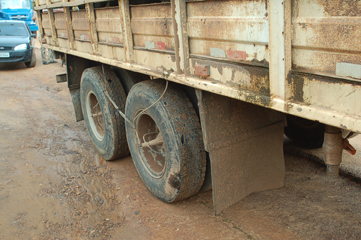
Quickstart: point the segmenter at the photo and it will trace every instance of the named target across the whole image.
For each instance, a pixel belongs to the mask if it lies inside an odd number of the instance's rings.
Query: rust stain
[[[234,60],[241,60],[245,61],[247,57],[247,55],[245,51],[240,51],[229,49],[226,52],[227,59],[228,58]]]
[[[200,65],[195,65],[195,74],[201,76],[209,76],[210,74],[210,69],[209,65],[202,65],[198,64]]]
[[[261,94],[269,95],[270,91],[269,88],[269,71],[267,68],[245,65],[236,65],[232,64],[215,62],[211,61],[203,60],[196,60],[192,59],[192,66],[201,65],[206,66],[207,64],[210,68],[214,68],[218,69],[219,74],[223,76],[223,72],[227,69],[231,70],[231,78],[226,80],[226,84],[240,90],[249,90],[257,92]],[[239,79],[235,77],[237,72],[242,74],[240,75],[248,75],[247,80],[243,79]],[[212,80],[216,83],[221,83],[221,79],[215,79],[211,76],[208,80]]]
[[[328,15],[333,16],[361,16],[361,6],[359,2],[360,1],[350,0],[334,0],[330,1],[319,1],[320,4],[324,6],[324,10]]]

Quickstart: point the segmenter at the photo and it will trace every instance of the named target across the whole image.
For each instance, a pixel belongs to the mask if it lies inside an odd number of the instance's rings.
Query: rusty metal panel
[[[67,39],[68,37],[68,32],[67,30],[65,16],[63,12],[56,12],[54,13],[55,23],[55,28],[57,32],[57,37],[60,38]]]
[[[293,68],[299,70],[304,70],[315,73],[321,73],[331,75],[336,75],[336,65],[342,63],[347,63],[361,66],[361,40],[360,36],[361,28],[360,20],[361,14],[360,1],[331,1],[321,0],[317,1],[299,0],[293,0],[293,14],[292,18],[293,28],[293,38],[292,42],[293,52]]]
[[[138,50],[134,50],[135,56],[135,61],[139,64],[147,66],[159,71],[165,71],[163,72],[171,71],[175,69],[176,69],[175,55],[167,53],[163,53],[157,52]]]
[[[59,37],[58,40],[59,47],[64,48],[69,48],[69,43],[68,39],[63,39]]]
[[[92,46],[90,42],[80,41],[75,41],[76,47],[76,48],[78,51],[90,54],[93,54]]]
[[[123,39],[121,23],[119,8],[120,7],[112,7],[110,8],[105,8],[95,9],[96,21],[96,26],[98,34],[99,43],[112,44],[116,44],[120,45],[123,44]]]
[[[198,55],[212,56],[211,51],[212,48],[217,48],[226,52],[230,50],[244,52],[245,56],[241,58],[234,58],[232,54],[227,56],[226,54],[217,58],[240,61],[269,63],[268,45],[269,39],[268,34],[267,1],[234,1],[213,1],[191,2],[187,3],[188,29],[190,48],[190,53]]]
[[[42,22],[44,37],[46,39],[46,43],[51,45],[53,44],[52,37],[52,33],[50,27],[50,25],[49,16],[47,12],[45,13],[43,12],[41,13],[42,17]]]
[[[54,12],[55,24],[56,29],[66,30],[67,29],[66,24],[65,16],[63,12]]]
[[[212,189],[215,214],[219,214],[225,209],[237,202],[251,193],[261,191],[282,187],[284,183],[285,169],[283,155],[283,139],[284,115],[278,112],[208,92],[197,91],[197,95],[199,102],[200,115],[202,127],[206,149],[210,156],[212,176]]]
[[[57,30],[57,34],[58,38],[68,39],[68,31],[66,30]]]
[[[73,29],[76,30],[89,30],[89,22],[86,11],[84,10],[80,10],[78,11],[72,11],[72,17]]]
[[[361,117],[361,107],[358,103],[361,99],[361,74],[359,74],[361,67],[361,40],[360,35],[361,29],[360,18],[361,16],[360,1],[332,1],[320,0],[316,1],[300,0],[292,0],[292,66],[293,72],[290,78],[286,82],[291,88],[291,92],[286,100],[322,109],[329,111],[329,117],[320,120],[325,123],[330,122],[333,114],[344,114],[345,120],[347,116]],[[300,107],[297,113],[302,117],[317,119],[315,113],[304,112]],[[350,126],[348,121],[344,120],[346,122],[337,124],[337,127],[346,128]],[[294,112],[295,111],[286,107],[286,111]]]
[[[232,64],[226,63],[221,63],[209,60],[206,60],[193,58],[189,61],[191,66],[190,72],[192,76],[197,76],[197,73],[195,71],[195,66],[199,64],[202,65],[209,65],[209,77],[207,79],[213,83],[216,83],[231,87],[239,91],[246,90],[250,90],[255,92],[261,96],[265,96],[264,100],[263,105],[268,106],[269,96],[270,92],[269,83],[269,73],[268,69],[264,67],[260,67],[249,65],[240,66]],[[252,102],[252,99],[247,99]]]
[[[74,31],[74,36],[76,40],[80,41],[84,41],[89,42],[91,41],[90,32],[88,31],[81,31],[77,30],[79,31]]]
[[[195,77],[199,74],[195,73],[196,64],[210,65],[210,73],[207,79],[213,83],[224,84],[240,91],[245,90],[255,91],[261,95],[269,96],[269,90],[270,88],[268,67],[269,63],[269,53],[268,46],[269,40],[267,10],[266,1],[231,1],[199,1],[187,3],[187,27],[189,40],[190,62],[190,74]],[[268,105],[268,100],[264,99],[264,104]]]
[[[122,45],[123,43],[123,38],[122,34],[114,33],[102,32],[98,32],[99,43],[102,44],[109,44]]]
[[[199,65],[195,65],[195,74],[201,76],[209,76],[210,74],[210,67],[209,65],[205,65],[197,64]]]
[[[88,18],[87,13],[85,10],[81,10],[77,11],[72,11],[71,13],[72,17],[72,21],[74,33],[74,36],[75,40],[80,41],[90,42],[91,41],[90,32],[90,27]]]
[[[102,54],[102,56],[110,59],[114,59],[122,61],[125,61],[125,53],[124,48],[123,48],[112,46],[100,44],[99,47],[99,49]]]
[[[146,43],[150,42],[154,43],[154,46],[163,46],[165,47],[158,48],[154,47],[154,49],[162,50],[174,51],[175,47],[174,42],[174,33],[172,17],[171,12],[171,3],[162,3],[160,4],[143,5],[131,6],[131,24],[134,42],[134,47],[139,47],[146,48]],[[148,49],[153,49],[153,48],[148,47]]]
[[[336,81],[331,78],[321,77],[316,75],[300,73],[294,73],[292,78],[293,90],[293,97],[294,101],[302,102],[303,104],[316,106],[320,108],[326,109],[329,111],[336,111],[348,115],[352,115],[361,117],[361,104],[357,104],[361,102],[361,83],[356,83],[344,81]],[[343,124],[343,128],[347,128],[346,124]],[[304,114],[308,114],[306,111]],[[301,109],[300,113],[302,113]]]
[[[47,28],[44,28],[44,36],[49,37],[51,38],[52,36],[51,29]]]

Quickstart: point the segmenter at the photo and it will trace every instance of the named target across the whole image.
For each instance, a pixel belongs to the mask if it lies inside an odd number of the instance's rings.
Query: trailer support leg
[[[330,126],[326,126],[324,138],[323,148],[324,154],[324,160],[327,167],[327,173],[329,177],[333,178],[337,178],[339,175],[339,165],[341,164],[342,158],[342,151],[344,147],[343,144],[343,140],[342,136],[341,129],[334,127]]]

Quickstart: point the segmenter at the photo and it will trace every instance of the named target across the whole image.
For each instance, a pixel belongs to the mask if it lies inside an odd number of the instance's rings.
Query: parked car
[[[27,24],[23,21],[9,20],[0,20],[0,62],[24,62],[27,68],[35,67],[36,63],[36,57],[33,44],[34,44],[34,39],[36,35],[31,33],[30,29]]]

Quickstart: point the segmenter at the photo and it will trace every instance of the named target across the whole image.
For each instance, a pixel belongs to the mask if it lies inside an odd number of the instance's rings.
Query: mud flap
[[[206,150],[210,153],[214,210],[216,215],[220,214],[222,211],[248,195],[254,192],[279,188],[284,185],[285,169],[283,151],[283,131],[285,120],[285,115],[276,111],[237,100],[198,90],[197,94],[204,141]]]
[[[79,121],[85,120],[84,119],[84,118],[81,106],[80,93],[80,89],[78,88],[76,89],[69,89],[71,95],[72,101],[74,107],[74,111],[77,123]]]

